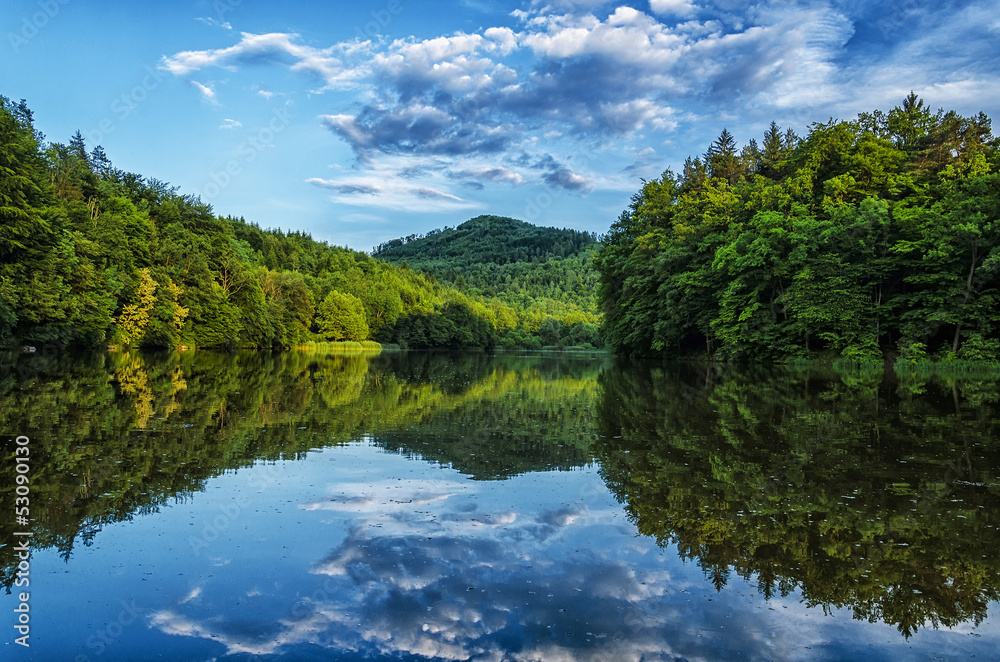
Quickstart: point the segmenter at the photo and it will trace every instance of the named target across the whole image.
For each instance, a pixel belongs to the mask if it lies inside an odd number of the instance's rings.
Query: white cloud
[[[702,150],[726,123],[741,141],[750,137],[739,125],[763,127],[772,119],[804,129],[810,122],[893,104],[912,88],[935,104],[982,100],[986,111],[1000,103],[994,59],[983,58],[983,41],[999,28],[990,2],[973,2],[961,11],[937,11],[929,4],[911,17],[918,30],[899,42],[882,41],[873,25],[882,18],[876,13],[852,19],[860,5],[854,0],[765,2],[748,5],[730,1],[656,0],[634,7],[596,0],[539,0],[511,13],[516,24],[420,39],[412,37],[378,41],[348,41],[321,48],[307,45],[294,33],[241,34],[238,43],[224,48],[180,52],[163,59],[162,68],[184,77],[209,67],[279,66],[321,81],[319,91],[358,91],[354,105],[333,98],[319,122],[353,149],[361,175],[345,180],[310,179],[352,204],[400,209],[413,202],[425,210],[476,204],[449,189],[458,182],[467,188],[514,186],[534,182],[581,193],[635,185],[620,173],[645,172],[684,160],[670,140],[687,147],[704,126]],[[614,166],[594,164],[585,175],[565,168],[518,168],[511,164],[520,153],[535,161],[550,153],[564,163],[571,153],[591,153],[597,147],[620,157]],[[647,144],[672,146],[657,165],[634,155]],[[433,174],[392,187],[385,180],[418,166]],[[198,85],[204,98],[214,100],[214,88]],[[855,31],[854,20],[869,20],[868,29]],[[864,39],[880,39],[876,49],[864,46]]]
[[[533,8],[546,12],[550,12],[554,10],[576,13],[589,12],[608,4],[610,0],[532,0],[531,4]]]
[[[221,129],[233,129],[237,128],[242,127],[242,123],[237,120],[227,118],[223,120],[223,124],[218,127]]]
[[[718,610],[691,610],[687,589],[703,588],[697,568],[686,573],[680,560],[667,564],[651,559],[652,543],[630,547],[636,536],[617,507],[588,509],[579,502],[527,499],[516,515],[487,487],[463,480],[360,480],[335,483],[328,498],[303,503],[301,509],[341,511],[347,532],[324,557],[314,558],[307,568],[314,579],[304,582],[293,572],[276,597],[294,599],[296,607],[274,622],[248,629],[246,620],[258,612],[246,605],[236,607],[225,584],[206,586],[196,604],[181,604],[151,614],[150,625],[165,634],[219,643],[227,654],[290,654],[292,645],[310,644],[315,650],[348,651],[360,657],[398,656],[471,660],[580,660],[701,659],[714,650],[704,633],[721,631],[721,614],[731,614],[744,626],[731,632],[728,644],[754,657],[775,650],[799,650],[829,642],[830,616],[818,609],[802,613],[797,592],[788,598],[793,625],[776,627],[766,612],[747,602],[735,586],[715,596]],[[607,537],[610,545],[568,554],[582,540],[595,534]],[[751,581],[740,587],[752,591]]]
[[[492,27],[484,30],[484,36],[491,41],[495,43],[500,54],[505,56],[508,55],[518,47],[517,36],[511,28],[503,27]]]
[[[670,15],[687,16],[693,13],[696,9],[691,0],[650,0],[650,4],[651,10],[655,13],[663,15]]]
[[[518,173],[503,167],[487,166],[478,167],[449,172],[449,176],[455,179],[466,179],[470,180],[503,182],[514,186],[518,186],[525,183],[524,177]]]
[[[184,604],[192,601],[197,599],[202,593],[203,587],[199,585],[192,588],[190,592],[178,602],[181,604]]]
[[[620,103],[606,102],[601,104],[600,111],[609,125],[613,125],[616,130],[626,133],[648,127],[659,130],[672,131],[677,127],[678,123],[675,117],[674,109],[648,99],[636,99]]]
[[[421,90],[433,86],[451,94],[464,95],[500,83],[516,80],[516,74],[513,69],[487,56],[495,52],[502,56],[510,53],[517,47],[514,32],[505,28],[487,30],[489,39],[477,34],[460,34],[420,41],[408,40],[397,40],[383,53],[375,53],[370,62],[373,71],[398,86],[411,90]]]
[[[215,89],[209,84],[205,84],[195,81],[190,81],[191,85],[201,94],[203,99],[213,104],[217,104],[216,93]]]
[[[336,115],[324,115],[320,117],[321,122],[331,130],[342,135],[352,143],[364,147],[370,145],[372,141],[372,136],[363,128],[358,123],[356,116],[341,114]]]
[[[232,25],[227,21],[220,21],[214,18],[210,17],[200,17],[195,19],[197,21],[209,25],[222,28],[226,30],[232,30]]]
[[[334,179],[310,178],[305,181],[315,186],[332,191],[335,195],[334,200],[341,204],[424,213],[476,208],[477,204],[434,186],[432,179],[425,178],[421,181],[413,182],[402,177],[397,173],[388,176],[382,175],[367,175]],[[343,509],[347,504],[330,503],[327,508]],[[361,505],[359,500],[354,506]]]
[[[324,89],[347,84],[362,73],[344,66],[343,60],[333,54],[338,50],[337,46],[325,49],[318,49],[295,43],[299,35],[288,33],[275,33],[263,34],[241,33],[241,42],[228,48],[194,51],[185,51],[163,58],[160,68],[177,75],[183,75],[209,67],[220,67],[234,70],[239,65],[267,62],[288,64],[291,70],[309,74],[324,82]]]

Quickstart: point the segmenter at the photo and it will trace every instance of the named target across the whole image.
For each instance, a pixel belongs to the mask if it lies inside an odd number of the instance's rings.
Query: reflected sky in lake
[[[830,562],[814,551],[817,568],[781,566],[797,583],[765,600],[757,575],[733,574],[719,591],[710,579],[713,550],[694,557],[662,536],[639,533],[650,522],[648,497],[637,488],[656,478],[638,459],[627,473],[624,459],[640,454],[667,474],[689,463],[693,481],[701,470],[695,450],[677,461],[664,436],[636,423],[653,409],[644,400],[631,412],[616,399],[628,390],[607,383],[614,365],[544,367],[534,360],[510,365],[499,359],[473,364],[469,384],[460,388],[396,361],[366,363],[363,383],[353,380],[354,395],[335,406],[363,408],[365,402],[379,402],[351,440],[271,459],[245,459],[202,479],[195,490],[180,490],[152,511],[105,519],[97,532],[67,555],[56,547],[38,548],[32,559],[32,648],[25,652],[7,636],[2,659],[69,660],[622,660],[869,660],[991,658],[1000,644],[994,601],[983,622],[964,621],[952,627],[924,625],[905,638],[893,622],[855,620],[851,605],[821,604],[803,597]],[[540,438],[557,447],[544,458],[536,446],[524,451],[543,468],[533,470],[513,459],[502,477],[481,465],[447,461],[449,450],[433,440],[440,437],[478,456]],[[319,438],[331,432],[329,392],[317,410],[300,398],[295,433]],[[429,410],[405,420],[377,414],[392,378],[398,403],[421,394]],[[601,414],[596,418],[554,419],[560,400],[577,407],[614,405],[636,429]],[[671,509],[663,519],[680,528],[710,525],[717,514],[693,514],[683,523]],[[309,366],[283,367],[265,373],[288,388]],[[0,610],[11,615],[17,594],[0,595]],[[178,430],[198,413],[181,402]],[[187,432],[192,443],[210,446],[208,436]],[[502,419],[506,410],[518,412],[519,428]],[[976,560],[949,559],[972,573]],[[240,438],[254,437],[268,426],[253,426]],[[701,432],[692,427],[683,438],[698,440]],[[602,447],[601,438],[625,437]],[[596,444],[582,450],[582,435]],[[739,531],[722,540],[739,541]]]
[[[51,553],[38,556],[37,613],[41,614],[34,649],[37,659],[74,659],[53,657],[67,650],[96,659],[259,659],[262,655],[286,660],[363,658],[484,660],[815,659],[901,659],[951,651],[988,657],[1000,634],[992,625],[921,631],[907,642],[891,626],[858,624],[847,612],[805,608],[798,594],[763,602],[752,582],[735,581],[717,593],[698,567],[636,532],[593,468],[519,477],[503,482],[474,482],[451,470],[435,468],[361,444],[317,452],[302,461],[256,467],[218,478],[185,504],[172,505],[155,517],[113,526],[66,566]],[[114,633],[122,601],[134,606],[138,616],[104,649],[101,631]],[[50,602],[53,594],[81,596],[76,604]],[[50,619],[63,611],[68,621]]]

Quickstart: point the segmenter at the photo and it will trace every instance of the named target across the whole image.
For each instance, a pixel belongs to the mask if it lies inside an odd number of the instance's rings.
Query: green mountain
[[[518,311],[517,328],[504,335],[509,344],[525,344],[525,338],[517,330],[536,336],[541,345],[601,345],[597,330],[599,315],[597,303],[598,274],[593,266],[593,258],[601,244],[593,234],[577,230],[542,227],[510,218],[482,215],[455,227],[432,231],[425,235],[413,235],[392,240],[377,246],[372,253],[376,258],[423,272],[458,289],[472,297],[498,301]]]
[[[491,263],[501,265],[522,262],[536,263],[554,258],[565,258],[597,246],[597,240],[592,234],[582,231],[537,226],[512,218],[482,215],[463,223],[457,227],[434,230],[425,235],[414,235],[389,241],[376,247],[372,254],[382,259],[395,262],[402,261],[426,263],[440,262],[460,266]]]

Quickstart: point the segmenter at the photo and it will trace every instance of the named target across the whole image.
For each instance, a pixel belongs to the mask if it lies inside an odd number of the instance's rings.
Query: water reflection
[[[753,579],[764,597],[799,589],[810,605],[849,607],[857,619],[890,623],[907,636],[926,624],[952,626],[967,621],[978,623],[987,616],[987,603],[1000,598],[1000,557],[996,553],[1000,520],[1000,453],[995,383],[991,396],[983,382],[972,383],[973,403],[962,397],[966,384],[901,384],[890,381],[858,384],[843,375],[786,369],[766,374],[721,375],[715,370],[678,366],[656,370],[644,366],[604,371],[598,420],[602,435],[594,450],[601,464],[601,473],[642,533],[675,546],[683,557],[697,560],[707,579],[721,590],[732,574]]]
[[[61,352],[38,356],[9,356],[0,370],[0,428],[16,435],[28,431],[32,439],[32,492],[37,545],[57,547],[67,559],[77,543],[88,544],[104,525],[154,511],[172,500],[202,489],[207,479],[260,460],[298,458],[311,449],[347,443],[366,435],[379,435],[385,447],[453,466],[478,478],[501,478],[528,471],[581,466],[589,460],[579,444],[561,444],[565,430],[576,430],[580,439],[591,429],[599,361],[569,357],[540,360],[511,357],[496,359],[483,354],[443,355],[420,353],[377,356],[302,352],[225,354],[200,352],[166,355],[123,353],[78,356]],[[13,463],[0,467],[0,491],[13,492]],[[13,579],[11,562],[6,556],[0,564],[0,583],[9,588]],[[397,432],[421,425],[429,433],[401,441]],[[0,546],[11,544],[11,522],[0,521]]]
[[[272,621],[259,627],[248,609],[232,606],[246,599],[245,586],[212,579],[199,586],[195,597],[151,614],[150,623],[161,633],[209,642],[219,647],[217,654],[283,655],[289,659],[322,659],[323,651],[353,651],[365,656],[492,660],[633,660],[701,656],[723,660],[741,654],[763,657],[775,640],[767,612],[749,610],[737,595],[726,596],[707,608],[696,579],[673,567],[670,556],[651,554],[648,545],[636,542],[633,531],[612,499],[596,497],[599,478],[593,471],[513,477],[518,496],[514,497],[501,484],[461,481],[453,472],[438,478],[398,479],[404,459],[387,460],[383,455],[364,482],[335,482],[321,499],[297,505],[302,512],[322,516],[308,521],[315,537],[338,541],[303,566],[288,563],[278,585],[255,590],[254,599],[283,600]],[[350,454],[352,466],[372,460],[370,447],[338,450],[337,463]]]
[[[142,558],[161,583],[154,593],[142,577],[118,586],[115,598],[130,596],[141,607],[143,627],[127,630],[115,642],[117,659],[140,658],[152,646],[171,651],[173,659],[276,654],[288,659],[381,655],[478,659],[632,659],[679,656],[726,659],[736,655],[814,659],[869,656],[879,630],[857,628],[884,622],[905,636],[878,643],[881,656],[948,645],[965,654],[1000,645],[996,632],[973,644],[926,635],[927,627],[979,626],[1000,594],[997,384],[990,382],[900,382],[877,375],[786,369],[756,373],[692,366],[613,363],[605,359],[473,354],[223,354],[191,352],[166,356],[136,354],[9,356],[0,369],[0,430],[32,435],[32,509],[36,553],[47,547],[62,555],[75,590],[105,596],[103,569]],[[114,618],[99,611],[68,616],[48,650],[84,650],[95,620]],[[0,578],[9,589],[14,577],[11,524],[0,518]],[[11,498],[12,462],[0,468],[4,504]],[[845,609],[858,623],[827,617]],[[804,653],[806,646],[827,646],[826,654]],[[113,547],[89,549],[103,539]]]

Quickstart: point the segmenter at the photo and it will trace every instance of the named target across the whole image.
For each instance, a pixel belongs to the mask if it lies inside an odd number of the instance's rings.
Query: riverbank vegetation
[[[668,170],[658,179],[644,183],[608,234],[598,258],[605,340],[619,352],[648,355],[774,360],[820,355],[880,364],[887,357],[918,365],[936,361],[996,362],[1000,356],[1000,147],[986,115],[964,117],[953,111],[933,112],[912,93],[896,109],[861,114],[856,120],[815,123],[805,138],[772,124],[760,143],[752,140],[742,149],[725,129],[703,157],[689,158],[680,174]]]

